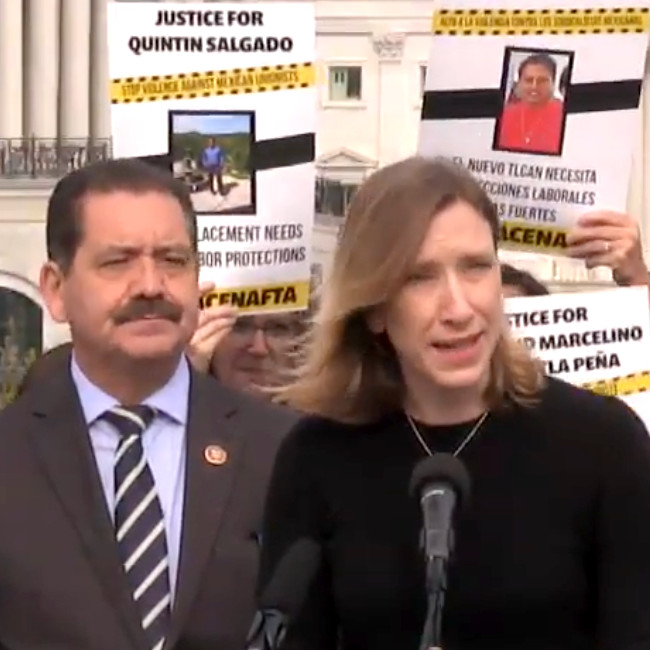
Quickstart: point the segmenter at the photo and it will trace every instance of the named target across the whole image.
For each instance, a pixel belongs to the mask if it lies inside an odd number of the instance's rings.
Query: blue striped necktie
[[[115,531],[120,554],[128,581],[141,618],[143,628],[151,650],[161,650],[168,632],[171,615],[171,596],[169,580],[169,564],[163,515],[151,471],[145,459],[141,436],[154,419],[155,411],[146,405],[115,407],[104,413],[103,418],[117,429],[120,434],[120,441],[116,452],[114,466],[115,516]]]

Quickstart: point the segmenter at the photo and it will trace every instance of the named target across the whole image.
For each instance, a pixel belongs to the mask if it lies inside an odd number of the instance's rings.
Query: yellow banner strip
[[[544,251],[563,251],[567,246],[566,241],[568,230],[555,227],[534,225],[521,221],[500,221],[500,246],[504,248],[515,248],[521,250]]]
[[[120,78],[111,80],[111,100],[113,104],[120,104],[202,98],[216,96],[257,93],[313,87],[316,82],[316,67],[311,63],[303,63],[227,70],[138,77]]]
[[[201,308],[205,308],[220,305],[231,305],[235,307],[241,312],[273,312],[286,311],[307,308],[310,302],[311,282],[307,280],[295,282],[219,289],[206,295],[201,301]]]
[[[609,396],[626,396],[643,392],[650,390],[650,372],[645,371],[604,380],[585,383],[582,387],[600,395]]]
[[[512,10],[500,9],[443,9],[434,13],[432,21],[432,30],[435,35],[478,36],[505,35],[567,35],[639,33],[650,31],[650,11],[648,7],[630,8],[556,9],[516,9]]]

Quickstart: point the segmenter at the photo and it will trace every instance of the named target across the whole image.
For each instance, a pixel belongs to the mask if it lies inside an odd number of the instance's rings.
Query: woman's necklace
[[[479,431],[489,413],[489,411],[484,412],[465,438],[461,442],[453,453],[454,457],[458,456],[461,452],[471,441]],[[435,454],[426,443],[414,421],[408,413],[405,413],[406,418],[416,438],[423,449],[428,456],[432,456]]]

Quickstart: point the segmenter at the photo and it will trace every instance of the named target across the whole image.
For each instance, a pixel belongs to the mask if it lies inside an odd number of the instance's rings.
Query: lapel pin
[[[226,463],[227,459],[227,453],[225,449],[218,445],[208,445],[204,451],[204,457],[207,462],[212,465],[222,465]]]

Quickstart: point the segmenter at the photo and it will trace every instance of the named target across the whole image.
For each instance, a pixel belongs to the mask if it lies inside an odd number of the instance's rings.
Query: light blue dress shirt
[[[175,594],[179,561],[183,514],[186,446],[185,442],[188,413],[190,374],[187,360],[183,357],[171,379],[160,389],[142,402],[158,411],[156,417],[142,437],[144,453],[154,478],[165,522],[169,560],[169,574],[172,599]],[[92,383],[84,374],[73,357],[71,364],[72,376],[79,395],[109,512],[114,519],[114,459],[119,440],[119,433],[100,416],[119,402]]]

